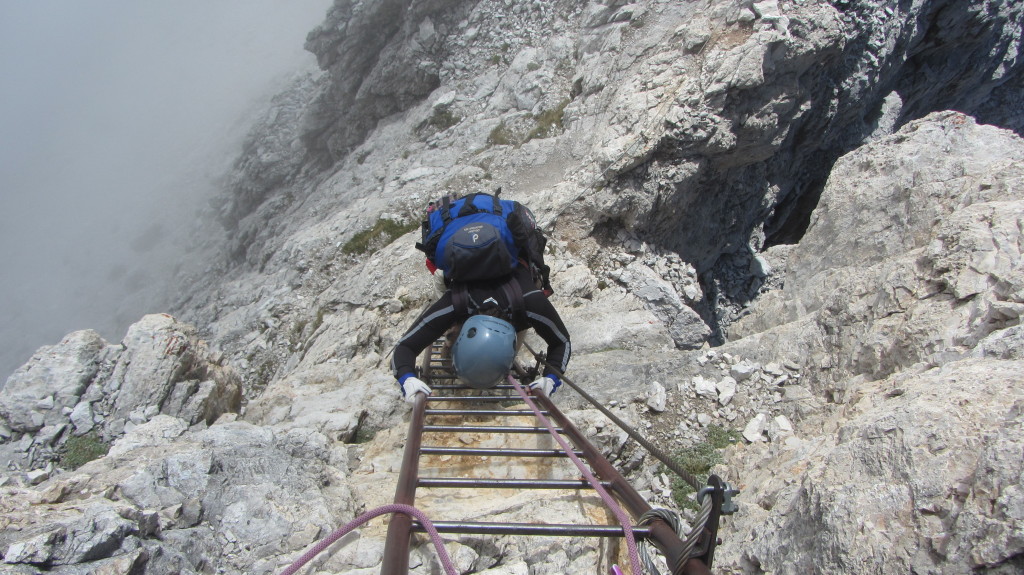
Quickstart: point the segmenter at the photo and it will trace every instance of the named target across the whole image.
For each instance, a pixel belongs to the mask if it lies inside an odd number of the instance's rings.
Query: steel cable
[[[682,528],[680,518],[675,512],[661,508],[653,508],[646,512],[638,519],[637,524],[641,526],[649,524],[654,519],[660,519],[670,526],[677,535],[681,535]],[[650,554],[648,549],[652,546],[646,539],[640,542],[639,549],[642,561],[649,574],[656,575],[661,575]],[[682,554],[685,558],[689,556],[688,550]]]
[[[563,374],[554,366],[544,360],[544,365],[552,369],[560,380],[572,388],[586,400],[599,410],[642,446],[670,470],[693,487],[696,492],[702,488],[700,481],[693,475],[684,470],[670,458],[600,403]],[[541,356],[530,347],[528,343],[524,343],[528,350],[539,360]]]
[[[575,454],[573,449],[564,438],[559,435],[549,420],[543,415],[524,390],[521,384],[509,374],[507,378],[524,401],[534,412],[535,416],[546,426],[551,435],[558,443],[614,514],[622,526],[632,569],[633,575],[642,575],[641,564],[634,535],[632,529],[632,523],[629,517],[617,502],[601,485],[597,479]]]
[[[587,401],[610,419],[631,438],[643,447],[660,462],[691,486],[695,491],[699,492],[702,486],[697,478],[680,467],[665,454],[600,403],[563,374],[557,367],[543,360],[541,355],[532,348],[528,343],[523,342],[527,349],[537,360],[555,372],[562,381],[577,392]],[[682,555],[683,560],[689,557],[705,527],[711,513],[712,502],[710,495],[701,502],[701,508],[693,527],[685,541],[686,546]],[[677,535],[683,535],[677,531]]]

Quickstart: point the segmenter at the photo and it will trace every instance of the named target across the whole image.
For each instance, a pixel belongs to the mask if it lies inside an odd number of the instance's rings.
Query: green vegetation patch
[[[527,134],[526,141],[536,138],[544,138],[552,136],[558,131],[563,130],[563,125],[564,111],[571,100],[565,97],[554,109],[546,110],[535,116],[536,126]]]
[[[447,108],[439,108],[434,111],[432,116],[426,121],[427,125],[439,131],[442,131],[458,124],[462,119],[461,117],[453,113]]]
[[[446,106],[436,107],[431,116],[416,126],[415,131],[421,138],[425,138],[431,135],[441,132],[456,125],[462,121],[462,117],[454,113]]]
[[[292,327],[289,337],[289,341],[292,351],[297,351],[302,348],[305,344],[303,337],[311,337],[319,328],[323,323],[326,311],[324,308],[318,308],[315,318],[311,321],[304,318],[296,320]]]
[[[91,461],[100,458],[108,453],[109,447],[95,432],[80,436],[73,436],[68,439],[65,444],[59,458],[60,466],[66,469],[74,470]]]
[[[710,425],[706,432],[706,441],[685,448],[671,459],[683,470],[699,478],[708,476],[712,467],[722,461],[721,450],[740,440],[741,435],[738,431],[724,428],[717,425]],[[684,509],[699,510],[699,506],[691,496],[695,492],[692,486],[674,474],[670,473],[673,499],[678,506]]]
[[[351,255],[360,255],[383,247],[389,244],[397,238],[413,230],[419,225],[415,222],[405,224],[389,219],[381,218],[372,227],[357,233],[342,246],[342,252]]]
[[[502,121],[490,132],[487,140],[488,144],[496,146],[499,145],[509,145],[517,143],[515,136],[512,130]]]
[[[742,438],[742,434],[738,430],[726,428],[713,424],[708,426],[706,435],[708,443],[717,449],[724,449],[731,445],[739,442]]]
[[[533,126],[529,127],[530,118],[521,118],[513,121],[511,126],[502,121],[491,131],[487,139],[487,143],[492,146],[505,145],[519,146],[533,139],[541,139],[554,136],[564,128],[563,124],[564,110],[572,100],[566,97],[554,108],[546,110],[532,116]],[[530,130],[524,134],[528,126]]]

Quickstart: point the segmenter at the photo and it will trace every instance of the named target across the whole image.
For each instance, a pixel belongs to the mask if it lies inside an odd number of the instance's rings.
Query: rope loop
[[[323,539],[284,570],[280,575],[293,575],[303,566],[339,539],[359,526],[380,515],[392,513],[404,513],[419,520],[430,536],[437,552],[442,566],[445,570],[446,575],[455,575],[459,573],[445,547],[440,535],[428,517],[421,511],[413,506],[401,504],[388,504],[362,514]]]
[[[646,512],[639,518],[637,523],[641,526],[650,524],[654,519],[660,519],[670,526],[674,532],[682,538],[683,534],[682,532],[685,524],[677,513],[671,510],[663,508],[653,508]],[[645,568],[650,575],[661,575],[652,557],[652,550],[656,556],[657,550],[649,541],[645,540],[640,542],[639,549],[640,556]]]

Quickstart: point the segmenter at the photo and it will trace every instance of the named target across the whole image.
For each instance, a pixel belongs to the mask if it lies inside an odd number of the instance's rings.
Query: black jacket
[[[525,266],[521,265],[516,268],[515,276],[522,290],[525,313],[514,314],[512,323],[518,332],[532,327],[547,343],[547,361],[564,373],[571,354],[570,336],[559,315],[543,292],[536,288],[529,271]],[[438,339],[452,326],[467,319],[468,314],[458,312],[454,304],[452,290],[449,289],[435,302],[417,318],[413,325],[397,343],[393,353],[392,370],[396,379],[408,373],[415,373],[416,359],[424,349]],[[467,285],[471,308],[481,306],[492,297],[502,309],[508,308],[512,304],[501,286],[505,280],[487,281]],[[549,368],[545,368],[546,376],[554,372]]]

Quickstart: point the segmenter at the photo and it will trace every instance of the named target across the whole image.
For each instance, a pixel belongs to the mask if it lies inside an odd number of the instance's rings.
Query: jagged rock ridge
[[[172,319],[151,315],[131,331],[120,350],[86,331],[36,355],[1,395],[4,509],[0,549],[13,572],[276,572],[319,536],[365,509],[390,501],[405,414],[386,366],[388,349],[432,292],[410,234],[367,254],[347,255],[339,248],[382,216],[414,222],[429,197],[496,187],[533,207],[552,237],[556,300],[573,334],[575,379],[668,449],[700,441],[710,423],[741,429],[748,443],[731,448],[719,473],[743,488],[742,512],[725,526],[717,572],[800,572],[824,566],[834,572],[1012,572],[1020,567],[1019,459],[1020,373],[1020,139],[959,114],[924,115],[949,107],[1019,132],[1020,34],[1023,7],[1009,2],[590,2],[338,2],[306,42],[325,70],[283,94],[248,144],[219,212],[231,238],[223,250],[200,256],[175,311],[205,336]],[[587,573],[615,553],[588,542],[498,540],[452,544],[464,573]],[[669,505],[670,485],[656,467],[570,394],[556,398],[658,505]],[[383,551],[381,526],[372,524],[319,562],[313,572],[375,573]],[[59,467],[61,443],[89,425],[99,426],[112,451],[72,473]],[[546,501],[473,501],[495,516],[531,515],[561,521],[577,504],[571,497]],[[430,550],[415,551],[413,573],[436,569]],[[189,342],[190,357],[166,351],[172,332]],[[902,537],[884,537],[860,526],[900,526]],[[692,351],[710,339],[723,347]]]

